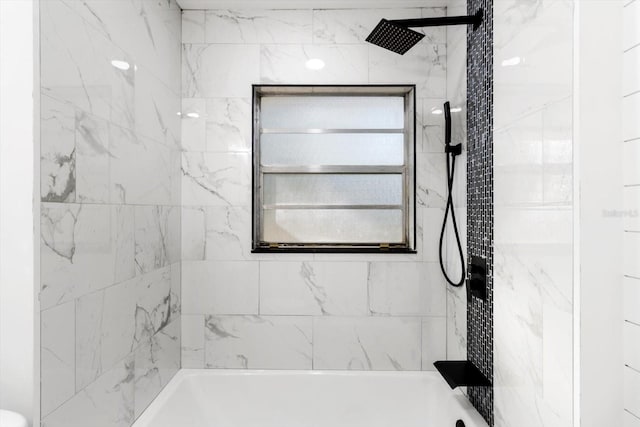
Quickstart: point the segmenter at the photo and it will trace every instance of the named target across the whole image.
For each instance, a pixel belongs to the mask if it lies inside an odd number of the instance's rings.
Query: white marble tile
[[[417,163],[417,174],[416,202],[419,207],[430,208],[444,208],[447,196],[446,157],[444,153],[424,153],[416,155]]]
[[[151,272],[135,279],[136,303],[135,312],[135,340],[138,344],[154,336],[180,316],[179,308],[181,299],[180,289],[176,289],[172,272],[174,268],[178,268],[178,264]]]
[[[427,317],[422,319],[422,370],[430,371],[435,369],[433,362],[447,359],[447,333],[446,329],[447,317]]]
[[[205,358],[204,351],[204,315],[192,315],[184,314],[181,318],[182,329],[181,336],[181,368],[194,368],[199,369],[204,368],[204,362]]]
[[[312,39],[312,10],[308,9],[272,10],[265,9],[259,10],[219,10],[206,10],[206,43],[260,44],[273,43],[310,43]]]
[[[181,39],[182,43],[205,43],[205,10],[182,10],[182,37]]]
[[[451,286],[447,286],[447,348],[446,352],[448,360],[467,360],[467,302],[466,285],[459,288],[455,288]]]
[[[104,307],[104,292],[100,291],[85,295],[78,299],[76,303],[76,307],[77,313],[74,326],[75,332],[75,351],[76,355],[75,372],[75,391],[80,391],[95,380],[103,371],[102,358],[102,331]],[[104,371],[108,370],[110,366],[105,366]]]
[[[149,272],[168,265],[173,262],[179,260],[180,254],[180,209],[175,207],[151,206],[135,206],[135,250],[136,270],[139,274]]]
[[[422,127],[421,144],[418,148],[418,152],[425,153],[444,153],[444,134],[445,130],[444,126],[445,122],[444,117],[442,113],[445,100],[441,99],[423,99],[421,107],[417,108],[422,112],[421,129]],[[455,144],[460,141],[451,140]],[[453,104],[452,108],[457,106]]]
[[[234,260],[257,259],[251,253],[251,232],[252,216],[250,207],[238,206],[232,206],[228,207],[220,206],[212,206],[206,208],[206,220],[205,249],[204,253],[206,259],[213,260]]]
[[[265,261],[260,263],[260,313],[266,315],[270,314],[289,315],[367,315],[367,263],[363,262],[277,262]]]
[[[207,118],[206,123],[206,150],[216,152],[251,152],[252,146],[252,120],[251,103],[249,99],[245,98],[215,98],[207,100],[206,105]]]
[[[418,44],[403,56],[374,46],[369,46],[369,82],[382,84],[395,83],[401,84],[412,83],[416,84],[417,98],[446,98],[446,44]]]
[[[535,3],[523,3],[516,0],[507,0],[495,3],[494,16],[499,18],[494,24],[494,91],[495,95],[494,112],[494,128],[500,129],[522,116],[538,109],[543,106],[571,95],[573,80],[572,67],[573,49],[573,1],[550,1]],[[505,66],[502,62],[519,58],[519,64],[514,66]]]
[[[259,73],[260,53],[258,45],[220,45],[184,44],[183,49],[182,92],[184,97],[251,97],[251,84],[259,83]],[[219,66],[224,63],[224,67]]]
[[[76,145],[75,141],[76,131],[76,118],[74,108],[68,104],[63,103],[44,95],[41,97],[40,138],[41,155],[40,168],[41,181],[40,186],[41,200],[45,202],[74,202],[76,197]]]
[[[207,111],[206,104],[206,100],[201,98],[182,98],[182,104],[181,115],[182,119],[181,126],[181,145],[183,150],[188,151],[205,151],[206,147]]]
[[[370,370],[421,370],[421,319],[412,317],[339,317],[328,316],[314,318],[314,344],[313,369]]]
[[[40,365],[41,369],[40,390],[41,413],[44,417],[74,395],[75,391],[75,311],[74,302],[69,302],[42,312],[40,320],[41,324],[41,342]]]
[[[246,206],[251,204],[251,156],[247,153],[184,153],[182,166],[183,178],[182,196],[183,204],[187,206]]]
[[[176,320],[164,328],[152,337],[144,342],[135,352],[135,365],[134,400],[135,404],[134,417],[139,417],[142,413],[180,368],[180,320]]]
[[[313,18],[314,22],[313,43],[318,44],[352,44],[363,43],[381,19],[407,19],[437,16],[445,16],[445,8],[397,8],[393,9],[323,9],[314,10]],[[445,43],[446,37],[445,28],[437,28],[418,29],[414,30],[424,33],[425,37],[421,43]]]
[[[367,57],[367,46],[359,45],[263,45],[261,49],[260,68],[261,83],[306,84],[361,84],[367,81],[368,76]],[[312,70],[307,68],[305,64],[310,59],[321,59],[326,65],[320,70]]]
[[[134,362],[133,357],[127,357],[80,392],[67,401],[61,406],[43,419],[42,427],[128,427],[134,422]]]
[[[259,278],[259,266],[257,262],[195,261],[184,261],[182,267],[182,287],[183,291],[182,312],[188,314],[258,314]]]
[[[91,203],[108,203],[110,183],[109,164],[112,155],[109,149],[109,125],[107,121],[79,111],[76,114],[76,127],[75,131],[76,145],[76,194],[78,202]]]
[[[181,14],[177,4],[173,1],[152,2],[144,1],[120,1],[115,3],[101,0],[88,0],[80,2],[73,0],[63,0],[67,7],[73,10],[81,16],[103,36],[125,51],[136,60],[137,68],[144,67],[151,71],[166,84],[171,86],[175,92],[179,92],[179,63],[174,59],[179,57],[181,38]]]
[[[181,100],[178,92],[173,91],[144,68],[139,68],[135,73],[135,130],[139,135],[143,135],[176,149],[180,148],[181,124],[180,117],[177,113],[181,111]]]
[[[312,317],[282,316],[207,316],[205,320],[205,367],[210,368],[286,369],[312,369]]]
[[[72,299],[91,291],[99,289],[132,276],[133,247],[130,230],[133,219],[131,209],[99,205],[55,204],[44,203],[41,210],[41,269],[42,275],[40,301],[42,310]]]
[[[388,262],[371,262],[369,269],[368,279],[369,295],[369,307],[372,314],[377,315],[421,315],[442,316],[446,315],[446,290],[444,281],[438,264],[434,263]]]
[[[133,132],[116,126],[110,126],[110,157],[109,161],[111,203],[148,204],[160,204],[167,205],[172,202],[172,177],[170,171],[175,168],[172,164],[171,150],[166,146],[145,137],[136,136]]]
[[[182,207],[181,233],[182,245],[182,251],[181,260],[205,260],[206,239],[207,207]]]
[[[439,262],[439,242],[443,218],[444,218],[444,209],[432,208],[427,208],[425,209],[421,209],[423,212],[423,223],[422,227],[423,233],[423,253],[422,260],[426,262]]]
[[[91,26],[86,24],[81,18],[70,10],[67,4],[55,0],[44,3],[41,13],[41,83],[43,92],[57,99],[70,102],[82,109],[100,117],[128,127],[133,126],[133,66],[128,70],[121,70],[111,66],[111,60],[116,58],[132,64],[131,58]]]

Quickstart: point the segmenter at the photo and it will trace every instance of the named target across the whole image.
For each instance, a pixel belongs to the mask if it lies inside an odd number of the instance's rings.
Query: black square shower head
[[[425,35],[404,26],[399,25],[383,18],[367,38],[366,41],[402,55],[403,55],[421,40],[425,37]]]

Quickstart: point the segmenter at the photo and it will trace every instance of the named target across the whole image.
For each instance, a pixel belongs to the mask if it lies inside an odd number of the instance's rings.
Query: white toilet
[[[28,427],[28,423],[25,417],[17,413],[5,410],[0,410],[0,427]]]

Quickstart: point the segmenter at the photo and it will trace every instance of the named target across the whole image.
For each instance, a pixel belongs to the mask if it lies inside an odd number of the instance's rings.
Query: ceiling
[[[183,10],[194,9],[291,9],[336,9],[359,8],[371,9],[376,8],[419,7],[431,7],[446,6],[450,0],[177,0],[177,2]]]

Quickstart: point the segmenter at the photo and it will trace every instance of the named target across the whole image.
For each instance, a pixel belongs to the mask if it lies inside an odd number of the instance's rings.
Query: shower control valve
[[[462,144],[451,145],[449,144],[445,146],[445,153],[450,153],[454,156],[460,155],[462,151]]]

